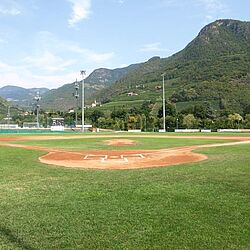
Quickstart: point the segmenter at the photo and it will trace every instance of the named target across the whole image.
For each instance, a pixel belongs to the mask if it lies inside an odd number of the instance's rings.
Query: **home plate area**
[[[112,161],[112,162],[127,163],[129,162],[129,159],[143,159],[146,157],[142,154],[129,154],[123,155],[125,154],[117,155],[102,155],[88,154],[84,156],[84,160],[93,160],[98,161],[98,160],[102,163],[108,163]]]

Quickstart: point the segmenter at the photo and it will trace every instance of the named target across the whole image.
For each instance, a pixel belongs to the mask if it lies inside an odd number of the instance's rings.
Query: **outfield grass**
[[[63,139],[48,140],[20,141],[14,142],[17,144],[23,144],[27,145],[40,146],[50,148],[56,148],[76,150],[96,150],[94,149],[103,150],[114,150],[119,149],[125,150],[129,149],[133,150],[140,149],[146,149],[144,150],[155,149],[170,148],[174,147],[183,146],[197,145],[218,143],[229,142],[234,140],[210,139],[194,139],[184,138],[186,139],[180,138],[145,138],[141,137],[133,138],[128,138],[136,142],[134,145],[122,146],[113,146],[107,145],[106,141],[109,140],[116,139],[112,137],[106,137],[104,138],[91,138],[71,139],[67,139],[63,140]],[[123,137],[118,138],[121,139],[129,139],[125,137]]]
[[[204,149],[198,151],[209,155],[209,160],[202,162],[162,168],[116,171],[67,169],[58,167],[52,167],[39,163],[37,159],[43,153],[24,149],[0,147],[0,249],[250,249],[250,221],[250,145],[240,145],[236,146]]]

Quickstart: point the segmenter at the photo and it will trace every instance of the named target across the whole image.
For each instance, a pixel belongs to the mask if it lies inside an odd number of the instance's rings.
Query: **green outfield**
[[[129,145],[120,147],[107,145],[108,140],[114,139],[114,137],[109,136],[97,138],[92,136],[94,138],[85,138],[65,139],[43,140],[21,141],[14,142],[17,144],[22,144],[35,146],[39,146],[49,148],[56,148],[78,150],[102,150],[106,149],[108,150],[121,149],[125,150],[129,149],[134,150],[139,149],[143,149],[147,150],[154,149],[170,148],[182,146],[186,146],[207,144],[220,143],[225,142],[236,141],[234,140],[212,139],[202,139],[180,138],[167,138],[169,139],[164,138],[140,137],[139,136],[133,137],[127,136],[129,137],[119,137],[119,139],[131,139],[136,143],[133,145]]]
[[[52,167],[39,162],[38,157],[47,153],[25,149],[0,146],[0,249],[212,249],[250,249],[250,144],[239,145],[200,149],[195,151],[209,156],[208,160],[199,162],[167,167],[133,170],[111,170],[71,169],[60,167]],[[51,140],[17,141],[12,143],[47,147],[79,150],[92,149],[120,149],[116,147],[104,145],[104,141],[111,139],[113,135],[107,133],[106,137],[96,138],[59,139]],[[141,138],[136,134],[135,145],[122,147],[122,149],[154,149],[227,142],[235,140],[212,139],[208,138]],[[128,138],[123,133],[120,138]]]

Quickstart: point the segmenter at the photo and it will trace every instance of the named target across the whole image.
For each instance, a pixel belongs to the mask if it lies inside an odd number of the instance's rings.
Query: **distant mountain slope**
[[[204,27],[195,39],[186,46],[183,50],[168,58],[163,58],[155,57],[142,64],[135,70],[119,80],[110,87],[101,91],[98,95],[98,99],[105,101],[109,100],[113,101],[139,99],[149,99],[156,101],[161,99],[162,72],[165,72],[166,95],[179,106],[186,107],[188,102],[202,102],[207,101],[216,109],[228,110],[236,112],[243,112],[245,107],[250,103],[250,22],[243,22],[235,20],[218,20]],[[137,95],[132,97],[127,94],[134,91]]]
[[[165,73],[165,89],[167,98],[176,103],[178,109],[183,110],[195,104],[202,104],[205,102],[209,104],[213,110],[219,110],[226,113],[231,112],[247,113],[246,107],[250,107],[250,22],[245,22],[234,20],[224,19],[226,20],[219,20],[207,25],[201,30],[196,38],[192,41],[181,51],[167,58],[154,57],[144,63],[136,64],[123,68],[111,70],[102,68],[94,71],[85,79],[85,92],[87,102],[94,101],[108,102],[146,100],[150,100],[154,103],[160,104],[162,99],[162,73]],[[62,86],[62,87],[45,92],[42,96],[41,104],[43,109],[49,110],[67,110],[75,106],[76,101],[73,94],[75,92],[74,83],[70,83]],[[19,95],[23,94],[23,99],[19,96],[17,96],[19,100],[28,100],[21,89],[17,91]],[[5,95],[4,98],[10,98]]]
[[[88,101],[94,101],[95,97],[95,93],[105,88],[106,87],[110,86],[115,82],[130,72],[139,67],[139,64],[134,64],[127,67],[114,69],[113,70],[109,69],[102,68],[94,70],[85,80],[85,90],[86,96],[85,96]],[[46,109],[59,110],[67,110],[75,106],[76,101],[73,95],[75,91],[75,83],[70,83],[62,86],[57,89],[53,89],[45,93],[42,97],[41,102],[42,108]],[[80,96],[79,101],[81,98],[81,89],[80,92]]]
[[[85,82],[91,84],[102,84],[105,86],[111,85],[113,83],[120,79],[127,74],[131,72],[135,69],[139,67],[139,65],[137,64],[134,64],[127,66],[128,67],[113,69],[114,70],[102,68],[94,70],[86,79]]]
[[[5,116],[6,118],[7,110],[7,101],[0,97],[0,121],[2,121]]]
[[[9,85],[1,88],[0,89],[0,96],[13,103],[18,105],[26,107],[31,105],[33,101],[34,96],[39,92],[40,94],[41,95],[47,92],[49,90],[46,88],[32,88],[28,89],[20,87]]]

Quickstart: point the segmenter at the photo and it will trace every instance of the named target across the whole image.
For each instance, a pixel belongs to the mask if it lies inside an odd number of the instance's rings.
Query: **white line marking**
[[[138,154],[142,159],[146,157],[142,154]]]

